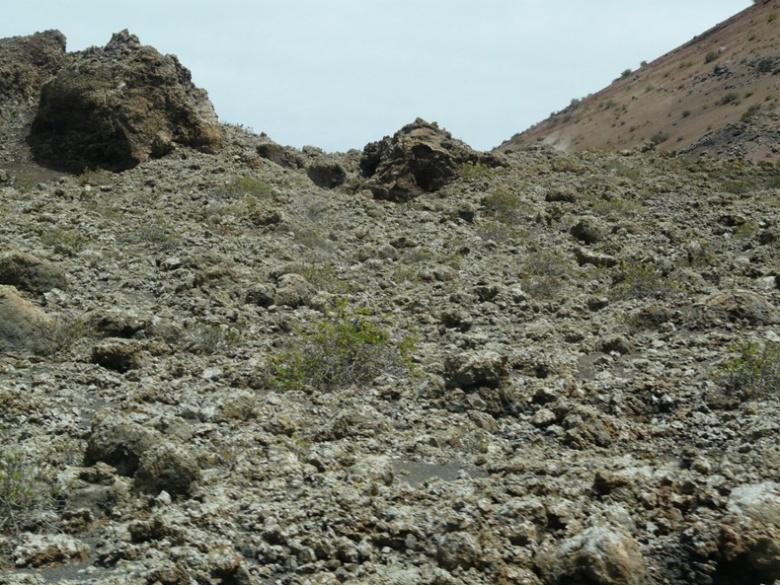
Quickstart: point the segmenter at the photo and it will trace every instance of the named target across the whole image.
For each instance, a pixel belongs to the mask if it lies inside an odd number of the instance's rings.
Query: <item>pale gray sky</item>
[[[238,122],[268,134],[278,142],[298,146],[310,143],[333,151],[360,148],[419,116],[438,122],[475,147],[488,149],[568,104],[570,100],[601,89],[624,70],[661,55],[751,4],[748,0],[222,0],[24,0],[6,5],[0,25],[0,36],[13,36],[56,27],[67,35],[69,51],[106,43],[113,32],[126,28],[163,52],[176,54],[192,72],[196,83],[208,90],[222,121]]]

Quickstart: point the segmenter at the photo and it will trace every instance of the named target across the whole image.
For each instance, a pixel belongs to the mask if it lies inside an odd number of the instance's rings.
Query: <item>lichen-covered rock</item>
[[[482,387],[499,387],[508,374],[507,358],[492,351],[483,351],[481,352],[469,352],[448,358],[445,364],[445,379],[447,386],[452,388],[471,389]]]
[[[467,145],[436,125],[417,118],[415,122],[404,127],[391,137],[367,145],[364,149],[360,164],[363,175],[372,179],[370,186],[375,197],[396,201],[407,201],[423,193],[436,191],[456,179],[464,164],[482,164],[498,167],[501,163],[496,156],[475,151]]]
[[[190,72],[173,56],[162,55],[154,48],[141,45],[137,37],[123,31],[115,34],[105,48],[92,48],[70,55],[67,63],[42,89],[39,107],[29,138],[36,161],[53,168],[77,172],[97,167],[118,171],[133,167],[150,158],[166,155],[177,143],[212,153],[220,148],[222,139],[215,112],[204,90],[199,89],[192,83]]]
[[[17,253],[8,253],[0,257],[0,284],[11,285],[21,290],[40,294],[56,288],[63,289],[67,287],[67,281],[64,271],[55,264],[38,258],[29,254]]]
[[[38,534],[23,534],[20,542],[13,552],[14,564],[19,568],[33,568],[86,559],[90,550],[88,545],[65,534],[38,535]]]
[[[290,273],[280,276],[276,290],[274,301],[277,305],[292,307],[297,307],[306,304],[313,296],[315,292],[314,288],[302,275],[295,273]]]
[[[0,285],[0,353],[8,351],[31,351],[37,353],[45,353],[56,348],[52,336],[56,323],[42,310],[30,302],[21,297],[15,287]]]
[[[101,462],[107,463],[115,467],[121,475],[132,476],[139,467],[141,458],[146,452],[160,441],[159,433],[130,420],[117,417],[109,416],[94,425],[87,441],[87,445],[84,457],[84,464],[89,466]]]
[[[775,307],[763,296],[753,292],[742,290],[734,290],[717,293],[706,299],[695,308],[695,321],[707,326],[714,326],[725,323],[738,323],[742,322],[754,325],[766,325],[780,322],[780,311]]]
[[[482,552],[479,542],[474,536],[466,532],[453,532],[443,536],[438,544],[437,551],[437,557],[440,565],[445,569],[452,570],[459,567],[465,569],[473,567],[479,563]]]
[[[630,536],[610,527],[593,527],[564,541],[555,552],[550,567],[545,569],[551,583],[569,583],[573,585],[640,585],[645,582],[645,568],[643,559],[636,543]]]
[[[189,495],[194,484],[200,479],[201,473],[196,460],[188,451],[181,447],[166,443],[154,446],[143,454],[134,481],[135,487],[144,492],[156,494],[164,490],[173,496],[184,496]]]
[[[773,583],[780,579],[780,485],[772,481],[759,484],[744,485],[734,489],[730,496],[728,506],[730,514],[720,528],[718,573],[725,583]]]

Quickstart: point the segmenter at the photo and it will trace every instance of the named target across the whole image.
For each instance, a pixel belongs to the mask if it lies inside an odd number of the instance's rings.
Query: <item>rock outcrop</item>
[[[29,107],[36,105],[41,86],[65,64],[66,38],[58,31],[45,31],[28,36],[0,39],[0,102],[4,107],[15,106]]]
[[[370,187],[376,198],[397,201],[408,201],[423,193],[436,191],[457,178],[464,164],[484,164],[492,167],[500,165],[500,160],[493,155],[477,152],[434,123],[430,123],[418,118],[414,123],[405,126],[391,137],[386,137],[380,141],[368,144],[364,149],[360,164],[363,176],[372,179]]]
[[[97,167],[117,171],[131,168],[150,158],[168,154],[177,144],[195,148],[205,152],[215,152],[221,145],[221,133],[214,110],[204,90],[199,89],[192,83],[190,72],[180,64],[175,56],[163,55],[153,48],[141,45],[137,37],[123,31],[115,34],[105,48],[93,48],[68,56],[67,64],[42,88],[39,107],[29,139],[35,159],[45,166],[75,172]]]

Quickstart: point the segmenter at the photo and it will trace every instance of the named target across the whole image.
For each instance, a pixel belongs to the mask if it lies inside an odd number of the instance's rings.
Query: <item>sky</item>
[[[605,87],[625,69],[650,61],[752,4],[750,0],[389,0],[89,0],[25,0],[7,5],[0,21],[0,36],[8,37],[54,28],[66,33],[69,51],[107,43],[112,33],[125,28],[165,53],[175,53],[192,72],[195,83],[207,90],[222,121],[241,124],[289,146],[315,145],[330,151],[357,148],[391,133],[417,117],[435,121],[476,148],[489,149],[581,97]]]

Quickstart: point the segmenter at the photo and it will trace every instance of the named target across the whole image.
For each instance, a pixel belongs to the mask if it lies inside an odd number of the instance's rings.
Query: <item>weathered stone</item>
[[[70,536],[64,534],[48,535],[40,535],[27,533],[21,537],[21,541],[13,551],[14,564],[19,568],[32,568],[67,562],[82,560],[86,559],[89,553],[88,545]]]
[[[475,566],[479,563],[482,552],[479,542],[473,535],[465,532],[454,532],[446,534],[440,539],[437,549],[437,557],[440,565],[444,568],[450,570],[458,568],[468,569]]]
[[[445,379],[447,386],[452,388],[471,389],[482,387],[498,387],[508,375],[507,358],[491,351],[471,352],[450,357],[445,363]]]
[[[39,108],[29,138],[36,160],[46,166],[76,172],[98,167],[119,171],[133,167],[149,158],[162,156],[170,152],[176,143],[214,153],[221,145],[221,133],[214,110],[205,92],[192,84],[190,72],[173,56],[164,56],[151,47],[141,45],[137,37],[123,31],[115,34],[105,48],[91,48],[79,53],[69,55],[68,62],[42,89]]]
[[[296,169],[304,167],[305,163],[303,157],[292,149],[280,145],[273,142],[265,142],[256,147],[257,154],[262,158],[275,163],[280,166],[287,168]]]
[[[502,163],[496,156],[475,151],[463,142],[453,138],[450,133],[420,118],[413,123],[405,126],[392,137],[386,137],[381,141],[368,144],[364,149],[360,164],[363,175],[372,179],[370,187],[375,197],[397,201],[407,201],[423,193],[436,191],[457,178],[464,164],[484,164],[490,166],[498,166]]]
[[[15,287],[7,286],[0,286],[0,352],[11,351],[31,351],[37,353],[45,353],[55,349],[55,343],[52,338],[56,323],[41,309],[21,297]]]
[[[0,284],[11,285],[26,291],[40,294],[56,288],[64,290],[67,286],[67,281],[64,271],[56,265],[28,254],[18,253],[10,253],[0,256]]]
[[[605,237],[602,228],[591,218],[583,218],[571,228],[570,233],[578,240],[584,243],[589,244],[597,243]]]
[[[290,307],[297,307],[305,304],[311,299],[314,294],[315,290],[306,280],[303,276],[296,273],[289,273],[283,275],[279,278],[274,300],[275,304]]]
[[[84,458],[84,464],[89,466],[101,462],[114,466],[120,474],[130,476],[138,469],[142,455],[159,442],[159,434],[156,432],[130,420],[113,417],[109,417],[94,425],[87,442]]]
[[[720,323],[735,323],[744,322],[754,325],[768,325],[780,322],[780,312],[767,299],[760,295],[749,291],[741,291],[737,290],[718,293],[706,299],[696,307],[696,318],[702,323],[708,325],[716,325]]]
[[[618,259],[610,255],[600,253],[580,247],[575,247],[574,254],[579,265],[586,265],[588,264],[600,267],[611,267],[615,266],[619,263]]]
[[[200,469],[194,457],[184,448],[165,443],[153,446],[142,455],[139,468],[136,472],[134,482],[135,487],[144,492],[156,494],[164,490],[173,496],[186,496],[190,494],[194,483],[200,479]]]
[[[579,585],[641,585],[645,579],[645,571],[644,562],[636,543],[630,536],[609,527],[594,527],[564,541],[557,550],[550,571],[551,583],[569,583]]]

